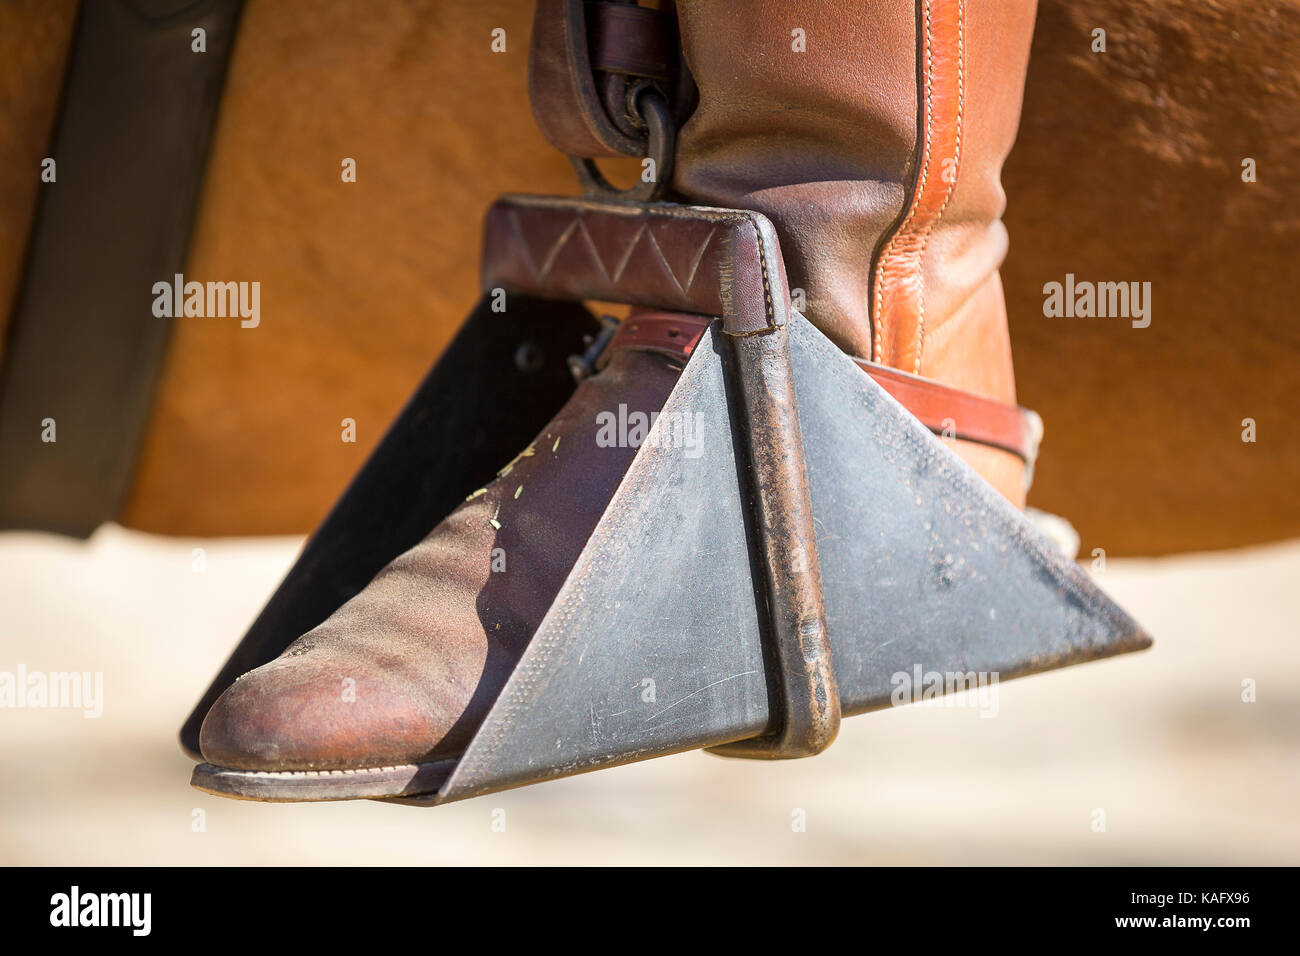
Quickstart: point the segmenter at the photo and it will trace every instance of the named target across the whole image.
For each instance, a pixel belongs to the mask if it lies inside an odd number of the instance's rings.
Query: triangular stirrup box
[[[688,749],[763,758],[811,755],[830,745],[841,717],[889,705],[897,674],[931,671],[1008,678],[1146,647],[1150,640],[1084,574],[868,373],[791,308],[779,247],[770,223],[756,213],[655,203],[508,196],[489,211],[484,245],[484,302],[505,295],[504,316],[478,309],[470,325],[509,321],[510,335],[553,334],[526,325],[557,320],[572,338],[583,324],[557,302],[610,301],[717,317],[701,336],[659,416],[657,441],[645,441],[508,682],[463,754],[437,779],[422,780],[400,803],[435,804]],[[405,467],[393,439],[407,422],[441,412],[445,393],[418,394],[303,556],[326,555],[327,579],[360,583],[382,554],[371,554],[365,569],[348,570],[326,533],[368,531],[361,487],[383,486],[382,472]],[[337,587],[291,626],[265,627],[252,654],[242,645],[208,696],[220,693],[236,660],[256,663],[274,656],[347,594]],[[477,478],[463,468],[438,480],[472,489]],[[689,423],[690,443],[664,439],[677,423]],[[394,558],[414,530],[384,539]],[[417,522],[427,530],[437,520],[426,501]],[[426,491],[405,479],[400,493],[418,497]],[[300,573],[296,565],[272,605]],[[452,487],[437,506],[450,511]]]
[[[490,215],[485,281],[499,288],[720,315],[692,353],[660,421],[698,420],[694,456],[665,442],[644,445],[496,705],[439,793],[404,802],[437,803],[701,746],[740,756],[775,757],[812,754],[830,743],[839,717],[888,706],[898,673],[938,671],[1013,677],[1146,647],[1150,640],[1071,561],[860,367],[788,306],[784,273],[771,225],[754,213],[672,206],[627,206],[612,201],[504,199]]]

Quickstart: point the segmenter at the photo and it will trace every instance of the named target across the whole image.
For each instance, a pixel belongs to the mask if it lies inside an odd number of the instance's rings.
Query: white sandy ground
[[[104,671],[105,714],[96,721],[68,711],[0,709],[0,864],[93,864],[930,863],[1300,863],[1300,661],[1295,597],[1300,588],[1300,542],[1238,552],[1146,561],[1111,561],[1100,582],[1157,637],[1153,651],[1002,684],[997,718],[982,718],[977,707],[904,707],[847,720],[830,752],[811,760],[767,764],[689,753],[434,809],[414,809],[373,803],[270,805],[222,800],[189,789],[190,762],[175,744],[176,728],[296,554],[299,539],[192,541],[155,538],[109,526],[87,543],[31,534],[0,534],[0,669]],[[1257,681],[1258,702],[1241,702],[1242,678]],[[192,571],[192,548],[206,549],[206,572]],[[1094,807],[1106,811],[1106,832],[1093,832]],[[806,813],[806,833],[791,829],[796,808]],[[194,832],[195,809],[204,811],[205,830]]]

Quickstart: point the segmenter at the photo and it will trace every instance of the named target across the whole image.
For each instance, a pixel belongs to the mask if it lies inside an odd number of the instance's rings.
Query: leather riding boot
[[[365,589],[273,661],[242,676],[218,699],[203,723],[199,744],[206,761],[220,767],[259,771],[379,768],[425,763],[461,751],[489,709],[556,594],[636,452],[634,430],[662,406],[679,373],[682,360],[637,348],[623,348],[616,340],[608,366],[580,385],[572,398],[526,450],[443,521],[423,541],[388,565]],[[627,421],[628,442],[611,441],[610,420]]]
[[[977,3],[966,0],[877,0],[855,4],[818,0],[792,5],[773,0],[678,0],[683,51],[699,90],[699,105],[679,135],[673,186],[692,202],[760,211],[772,220],[778,231],[791,286],[805,292],[805,315],[841,348],[852,355],[1007,403],[1015,403],[1015,387],[999,268],[1007,248],[1000,172],[1017,130],[1035,10],[1035,0]],[[1014,504],[1024,505],[1025,479],[1022,459],[987,445],[955,440],[953,448]]]

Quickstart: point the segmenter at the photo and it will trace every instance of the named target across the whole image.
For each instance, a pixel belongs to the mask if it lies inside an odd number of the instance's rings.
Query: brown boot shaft
[[[1007,250],[1000,171],[1016,134],[1034,16],[1034,0],[984,4],[953,0],[874,0],[866,5],[820,2],[791,5],[765,0],[722,3],[694,0],[678,4],[684,51],[700,91],[699,107],[681,132],[673,186],[692,201],[759,210],[776,222],[792,286],[805,290],[808,317],[847,352],[1005,402],[1015,402],[1015,390],[1002,290],[997,271]],[[1021,500],[1020,466],[1007,455],[962,445],[960,452],[1011,499]]]

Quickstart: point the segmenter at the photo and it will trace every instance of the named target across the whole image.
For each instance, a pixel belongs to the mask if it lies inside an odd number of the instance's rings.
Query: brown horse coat
[[[1084,552],[1150,553],[1240,545],[1300,534],[1300,429],[1287,403],[1299,383],[1300,335],[1291,296],[1300,214],[1300,0],[1258,5],[1245,2],[1048,2],[1041,4],[1019,141],[1005,171],[1011,251],[1004,269],[1020,400],[1041,412],[1048,428],[1030,503],[1068,516],[1082,533]],[[237,320],[179,318],[123,524],[160,533],[218,535],[308,531],[320,519],[475,300],[478,233],[483,209],[502,191],[574,192],[569,165],[543,142],[528,112],[526,67],[531,4],[392,2],[380,14],[351,0],[247,1],[185,276],[200,281],[261,281],[263,317],[257,329],[241,329]],[[12,304],[76,6],[71,0],[9,0],[0,10],[0,298]],[[1043,287],[1068,275],[1084,282],[1150,282],[1151,325],[1136,329],[1128,319],[1045,316]],[[492,29],[506,30],[506,52],[491,52]],[[357,182],[341,181],[343,159],[356,160]],[[344,418],[355,421],[356,443],[343,442]],[[1253,158],[1257,182],[1243,182],[1244,160]],[[1097,28],[1106,32],[1106,52],[1093,52]],[[1257,441],[1242,441],[1250,418]]]

